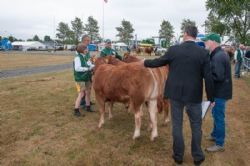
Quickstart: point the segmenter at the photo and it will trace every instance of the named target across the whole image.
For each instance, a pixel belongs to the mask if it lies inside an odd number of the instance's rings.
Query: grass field
[[[173,166],[172,156],[172,149],[171,123],[163,127],[163,116],[158,114],[159,137],[153,142],[150,141],[150,133],[147,129],[149,120],[147,113],[143,115],[141,137],[134,141],[132,137],[134,129],[134,118],[133,114],[125,112],[124,106],[116,103],[113,112],[114,116],[112,120],[107,120],[106,114],[106,122],[101,130],[97,130],[97,126],[99,118],[98,112],[92,113],[85,113],[86,117],[77,118],[72,115],[73,105],[76,95],[72,73],[70,69],[68,71],[52,73],[0,80],[0,133],[0,165],[17,166],[32,166],[37,165],[66,166],[70,165],[89,166],[131,165],[140,166]],[[249,165],[250,159],[250,105],[249,101],[250,91],[249,78],[244,79],[234,80],[234,99],[228,103],[226,116],[227,120],[227,128],[226,151],[221,153],[211,154],[206,153],[206,159],[203,166],[245,166]],[[192,160],[190,146],[191,136],[189,122],[185,114],[184,121],[184,132],[186,148],[184,161],[187,166],[192,165]],[[203,123],[203,135],[209,134],[212,124],[211,116],[208,114]],[[203,148],[211,145],[211,143],[203,139],[202,144]],[[97,105],[94,105],[94,110],[98,109]],[[23,66],[17,63],[13,66]],[[94,94],[91,99],[94,101]]]
[[[11,53],[6,53],[0,52],[0,70],[13,69],[29,67],[45,66],[50,65],[61,64],[68,63],[72,62],[73,58],[73,56],[63,56],[50,54],[44,54],[44,55],[40,53],[36,54],[27,53],[23,54]]]

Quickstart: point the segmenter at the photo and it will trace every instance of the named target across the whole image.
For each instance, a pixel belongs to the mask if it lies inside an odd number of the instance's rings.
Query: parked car
[[[164,55],[167,50],[166,48],[156,48],[155,51],[155,56],[160,56]]]

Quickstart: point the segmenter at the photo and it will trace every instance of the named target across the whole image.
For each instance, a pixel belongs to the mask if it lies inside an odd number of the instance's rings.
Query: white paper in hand
[[[203,101],[202,104],[202,118],[203,120],[206,114],[209,109],[210,103],[212,102],[208,101]]]

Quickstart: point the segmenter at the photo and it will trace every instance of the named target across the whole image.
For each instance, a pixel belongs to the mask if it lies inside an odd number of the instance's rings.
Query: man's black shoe
[[[204,158],[198,161],[194,161],[194,165],[196,166],[200,166],[201,164],[201,163],[206,159]]]
[[[182,165],[183,161],[184,160],[178,160],[173,157],[175,156],[172,156],[172,157],[177,165]]]
[[[175,160],[175,163],[179,165],[182,165],[183,161],[181,160]]]
[[[79,110],[79,107],[78,109],[74,109],[74,115],[78,117],[83,116],[86,116],[83,114],[82,116],[81,114]]]

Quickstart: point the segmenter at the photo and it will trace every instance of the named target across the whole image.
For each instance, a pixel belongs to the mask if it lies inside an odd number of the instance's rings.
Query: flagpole
[[[102,17],[103,21],[102,19],[103,23],[101,24],[103,24],[102,31],[102,37],[104,42],[104,2],[105,4],[104,0],[102,0],[103,6],[103,19]]]

